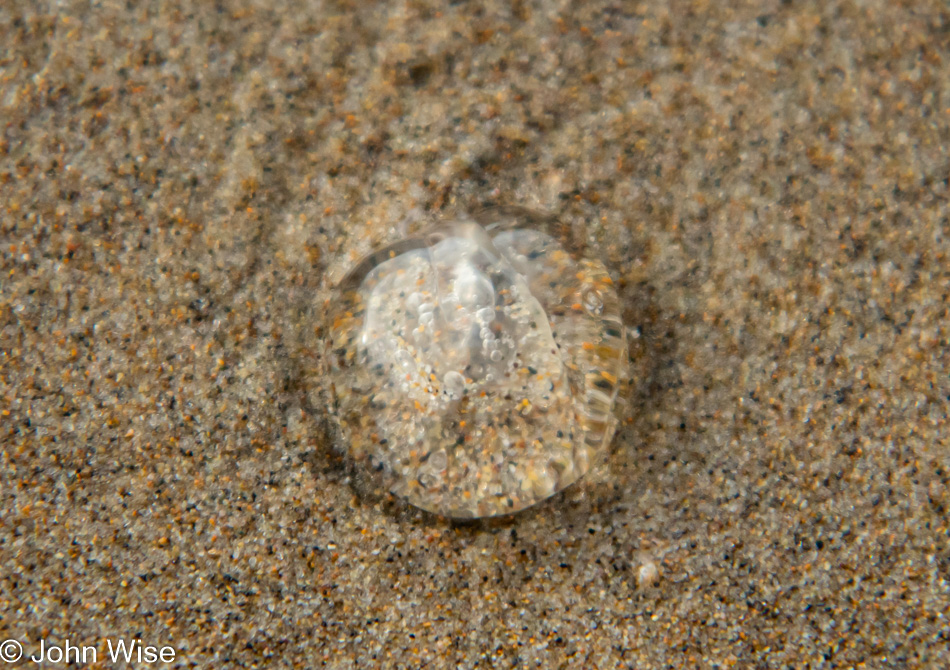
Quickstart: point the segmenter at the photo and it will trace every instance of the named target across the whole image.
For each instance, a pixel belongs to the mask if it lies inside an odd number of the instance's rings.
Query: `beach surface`
[[[950,436],[950,9],[943,1],[579,2],[28,2],[0,1],[0,501],[0,638],[21,644],[23,668],[42,647],[92,646],[98,667],[151,666],[111,662],[108,646],[124,639],[175,650],[163,668],[939,668],[950,655]],[[502,204],[556,214],[575,244],[603,260],[617,286],[630,336],[631,381],[609,457],[580,484],[511,518],[457,523],[418,510],[366,486],[361,473],[327,439],[317,364],[328,288],[368,251],[439,221]]]

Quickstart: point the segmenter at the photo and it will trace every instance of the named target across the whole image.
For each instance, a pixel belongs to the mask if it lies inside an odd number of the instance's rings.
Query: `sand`
[[[31,3],[6,0],[0,10],[0,640],[18,640],[26,654],[68,642],[95,648],[99,667],[113,667],[107,647],[121,638],[175,649],[174,667],[426,668],[943,667],[950,649],[948,506],[950,478],[950,9],[942,2],[407,2]],[[454,524],[375,491],[325,437],[325,414],[312,373],[328,286],[370,249],[444,218],[510,203],[557,215],[576,244],[601,257],[619,287],[635,375],[610,457],[578,486],[510,519]]]

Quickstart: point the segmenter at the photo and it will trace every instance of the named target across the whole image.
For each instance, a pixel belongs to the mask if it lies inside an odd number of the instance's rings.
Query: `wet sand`
[[[229,3],[0,5],[0,422],[0,639],[17,639],[29,654],[49,645],[95,645],[106,668],[108,641],[123,638],[176,649],[175,667],[428,668],[941,667],[949,651],[950,320],[950,10],[941,2],[770,2],[734,8],[700,1],[623,3]],[[324,414],[313,373],[326,288],[371,248],[439,219],[507,203],[555,213],[575,242],[603,259],[620,289],[635,376],[610,458],[579,486],[511,519],[457,524],[426,514],[372,490],[325,439]]]

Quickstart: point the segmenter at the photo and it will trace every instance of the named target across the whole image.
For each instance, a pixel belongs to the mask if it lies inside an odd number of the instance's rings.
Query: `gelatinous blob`
[[[325,371],[331,386],[330,415],[345,450],[358,461],[366,462],[395,494],[424,509],[451,517],[484,517],[515,512],[553,495],[585,474],[607,448],[616,424],[613,412],[619,386],[626,377],[626,336],[613,283],[599,260],[572,257],[553,237],[539,230],[511,228],[491,232],[472,222],[447,224],[415,240],[406,240],[368,256],[346,277],[330,307]]]

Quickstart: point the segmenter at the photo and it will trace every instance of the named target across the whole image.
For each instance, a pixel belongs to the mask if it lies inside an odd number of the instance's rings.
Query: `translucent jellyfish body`
[[[474,222],[449,223],[371,254],[347,275],[329,306],[325,373],[330,386],[329,414],[343,449],[378,474],[387,488],[416,506],[449,517],[474,518],[512,513],[546,499],[582,477],[605,451],[617,425],[613,410],[620,385],[626,377],[626,338],[615,287],[603,265],[596,259],[572,257],[552,236],[541,230],[508,225],[485,228]]]

